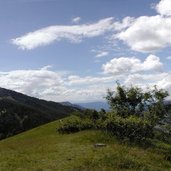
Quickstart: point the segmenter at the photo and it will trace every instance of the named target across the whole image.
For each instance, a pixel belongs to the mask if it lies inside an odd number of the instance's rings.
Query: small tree
[[[141,88],[130,86],[132,87],[127,88],[117,83],[116,91],[108,90],[106,98],[112,110],[109,117],[106,120],[104,126],[106,130],[116,136],[120,139],[127,139],[132,142],[136,142],[141,143],[148,138],[152,138],[154,134],[153,133],[153,129],[156,124],[164,117],[167,112],[164,103],[164,99],[168,96],[168,92],[162,89],[159,89],[155,86],[153,90],[151,90],[144,92]]]
[[[130,88],[125,88],[127,87],[121,86],[118,82],[117,84],[116,91],[114,91],[108,90],[106,98],[112,110],[115,114],[125,118],[132,115],[135,116],[140,117],[144,119],[150,120],[153,125],[154,125],[160,120],[164,117],[167,112],[164,103],[164,99],[168,96],[168,92],[162,89],[158,89],[155,85],[153,90],[150,90],[145,92],[140,88],[131,86]]]

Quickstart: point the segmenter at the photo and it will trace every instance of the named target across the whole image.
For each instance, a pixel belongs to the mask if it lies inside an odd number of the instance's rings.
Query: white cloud
[[[81,20],[81,17],[76,17],[72,19],[72,23],[78,24]]]
[[[109,76],[100,77],[95,77],[91,76],[81,77],[77,75],[69,75],[69,73],[63,72],[52,71],[50,66],[45,66],[40,69],[24,70],[16,70],[5,72],[0,72],[0,87],[2,87],[24,93],[28,95],[48,100],[57,101],[69,101],[73,102],[84,101],[103,100],[103,96],[105,95],[109,83],[114,82],[113,77]],[[99,83],[101,88],[99,90]]]
[[[78,24],[81,19],[80,17],[73,18],[72,21],[75,24],[73,25],[56,25],[47,27],[31,32],[28,33],[22,36],[12,39],[11,42],[19,47],[19,49],[26,49],[30,50],[38,47],[48,45],[56,41],[67,40],[68,40],[73,43],[77,43],[82,41],[85,38],[90,38],[100,36],[110,32],[114,33],[116,31],[120,31],[127,28],[128,27],[133,23],[134,19],[133,17],[124,17],[122,21],[114,21],[114,18],[112,17],[102,19],[97,22],[79,25],[74,25],[76,24]]]
[[[106,88],[110,88],[114,89],[116,79],[117,80],[118,80],[122,83],[127,86],[132,85],[136,85],[142,88],[142,89],[151,88],[156,84],[158,88],[162,88],[168,91],[170,95],[169,98],[171,98],[171,73],[169,72],[164,72],[164,66],[162,62],[161,63],[160,58],[154,55],[150,55],[146,57],[144,61],[143,61],[138,58],[134,57],[128,58],[130,57],[125,57],[115,58],[103,65],[102,66],[103,71],[108,75],[102,75],[98,77],[93,77],[89,76],[83,77],[75,76],[73,75],[68,77],[68,84],[73,85],[84,85],[88,88],[88,92],[90,93],[86,98],[90,95],[90,99],[91,97],[94,101],[94,95],[97,93],[99,98],[103,96],[104,97],[106,93]],[[87,90],[86,88],[84,93],[84,87],[81,91],[80,89],[79,92],[83,92],[84,95]],[[100,89],[98,88],[99,86],[100,84]]]
[[[154,55],[150,55],[143,61],[142,62],[139,58],[131,57],[132,58],[125,57],[115,58],[105,64],[101,65],[104,72],[110,76],[112,75],[115,79],[120,81],[122,83],[127,86],[132,85],[137,86],[143,88],[141,89],[152,88],[155,84],[159,88],[166,89],[169,93],[169,98],[171,98],[171,72],[164,72],[164,68],[163,64],[160,60],[160,58]]]
[[[105,74],[106,73],[110,73],[116,75],[122,75],[139,72],[150,71],[154,71],[161,72],[163,67],[163,65],[160,61],[160,58],[154,55],[149,55],[145,60],[144,62],[141,62],[141,60],[137,58],[133,57],[129,58],[130,57],[126,57],[114,58],[105,64],[103,64],[102,68]]]
[[[100,51],[102,52],[98,52],[96,55],[96,58],[100,58],[108,55],[110,53],[106,51]]]
[[[161,61],[160,63],[160,58],[154,55],[149,55],[141,65],[142,67],[142,71],[153,71],[162,72],[163,70],[163,65]]]
[[[167,98],[171,99],[171,74],[170,72],[166,73],[166,72],[164,73],[147,74],[131,74],[127,77],[123,83],[125,84],[123,85],[128,85],[126,86],[132,85],[140,87],[145,90],[145,89],[154,87],[155,84],[158,88],[161,88],[168,91],[169,95],[169,97]]]
[[[119,38],[118,39],[123,41],[133,50],[141,52],[153,52],[161,49],[171,45],[171,31],[170,33],[171,27],[171,18],[163,18],[162,16],[156,15],[158,16],[150,16],[152,17],[146,16],[142,16],[136,19],[135,20],[133,24],[130,27],[123,31],[115,35],[115,38]]]
[[[67,100],[70,99],[68,100],[73,99],[70,101],[79,102],[85,102],[100,101],[104,100],[104,98],[106,94],[107,86],[105,85],[101,85],[99,89],[99,86],[97,85],[93,86],[89,86],[85,88],[79,89],[70,89],[66,95],[63,97]]]
[[[95,23],[89,24],[79,25],[63,26],[61,25],[51,26],[32,32],[26,34],[26,35],[13,39],[12,38],[12,43],[16,45],[21,49],[32,49],[36,48],[40,46],[44,46],[49,44],[55,41],[60,41],[64,39],[66,39],[72,42],[78,42],[82,41],[83,38],[89,38],[96,37],[102,35],[106,32],[113,30],[113,24],[112,26],[113,20],[113,19],[111,16],[110,18],[106,18],[99,21]]]
[[[171,0],[160,0],[160,1],[157,5],[153,6],[159,14],[160,15],[148,16],[141,16],[136,18],[128,19],[125,18],[125,23],[129,23],[124,25],[128,27],[122,28],[124,22],[122,22],[121,28],[115,35],[114,33],[113,39],[118,39],[122,41],[132,49],[132,50],[140,52],[149,53],[155,52],[167,47],[171,45],[171,31],[170,33],[171,27]]]
[[[168,91],[171,96],[171,73],[168,73],[167,76],[163,77],[160,81],[157,82],[157,86],[164,89]]]
[[[91,76],[81,77],[77,75],[70,75],[68,78],[67,84],[70,85],[81,85],[79,84],[85,85],[96,84],[103,83],[101,84],[110,82],[114,81],[114,78],[111,76],[104,76],[106,77],[102,76],[96,77]]]
[[[113,23],[115,30],[119,31],[124,29],[130,26],[131,26],[135,19],[135,18],[127,16],[128,17],[123,18],[121,22],[120,21],[114,22],[116,23]]]
[[[55,72],[48,70],[49,66],[45,67],[44,67],[38,70],[17,70],[6,72],[0,72],[0,86],[3,87],[11,89],[28,94],[32,96],[36,96],[38,97],[49,87],[55,87],[60,89],[62,88],[63,80],[61,79],[61,75]]]
[[[124,82],[126,85],[133,84],[141,84],[142,86],[142,84],[146,85],[151,84],[153,85],[157,83],[156,82],[160,81],[164,78],[168,76],[168,73],[164,72],[162,73],[144,74],[145,73],[138,74],[140,73],[135,73],[128,75],[124,81]]]
[[[157,12],[161,14],[162,15],[167,16],[171,16],[171,1],[169,0],[160,0],[160,1],[156,6],[156,8]]]

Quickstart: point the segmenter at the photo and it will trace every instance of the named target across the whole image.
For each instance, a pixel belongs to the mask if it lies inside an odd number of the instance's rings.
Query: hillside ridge
[[[54,120],[68,116],[73,112],[81,109],[74,106],[71,106],[63,105],[59,103],[51,101],[48,101],[29,96],[21,93],[10,90],[4,88],[0,88],[0,125],[1,123],[0,130],[0,139],[2,139],[24,131],[35,127],[49,122]]]

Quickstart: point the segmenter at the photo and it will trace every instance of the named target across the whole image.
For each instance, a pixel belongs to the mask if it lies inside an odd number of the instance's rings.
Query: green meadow
[[[0,171],[117,171],[121,170],[140,171],[167,171],[171,170],[171,162],[165,159],[164,151],[171,149],[171,145],[162,143],[157,141],[155,142],[153,147],[144,148],[133,145],[131,145],[121,143],[113,137],[111,137],[102,131],[92,130],[81,131],[81,132],[70,134],[59,134],[55,129],[60,125],[59,121],[55,121],[48,124],[44,125],[23,133],[17,135],[0,141]],[[107,147],[93,147],[97,143],[105,143]]]

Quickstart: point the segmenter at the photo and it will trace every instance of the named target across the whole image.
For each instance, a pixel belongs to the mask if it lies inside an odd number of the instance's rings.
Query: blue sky
[[[82,102],[102,100],[105,95],[107,88],[114,88],[116,79],[122,83],[128,85],[134,84],[144,88],[156,85],[160,88],[166,89],[171,93],[171,74],[170,69],[171,55],[170,51],[171,41],[171,2],[168,0],[145,0],[141,1],[133,0],[88,0],[84,1],[78,0],[8,0],[4,1],[0,1],[0,19],[1,23],[0,36],[0,86],[18,91],[33,96],[49,100],[60,101]]]

